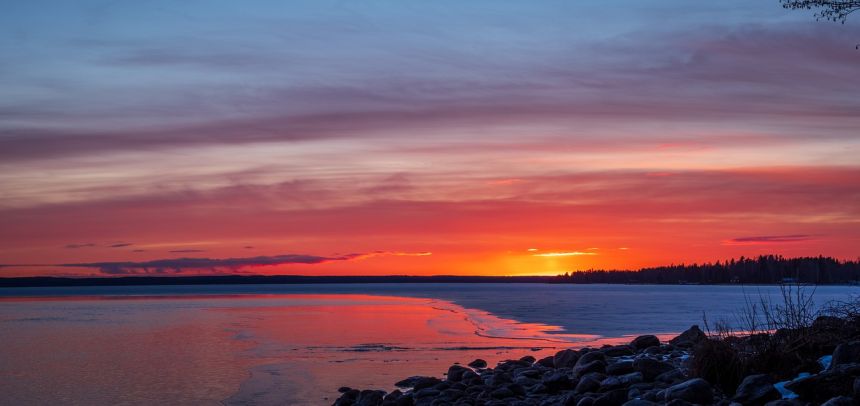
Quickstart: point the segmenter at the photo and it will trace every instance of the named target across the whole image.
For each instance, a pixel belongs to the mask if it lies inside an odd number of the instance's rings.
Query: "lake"
[[[747,298],[779,297],[777,286],[474,284],[332,284],[328,285],[249,285],[17,288],[0,288],[0,404],[144,404],[313,405],[333,403],[339,386],[392,390],[394,382],[411,375],[442,375],[452,363],[482,358],[491,363],[524,355],[547,356],[561,349],[624,342],[639,334],[656,333],[668,338],[694,324],[701,324],[705,312],[709,320],[733,320]],[[816,305],[860,294],[860,286],[822,286],[814,291]]]

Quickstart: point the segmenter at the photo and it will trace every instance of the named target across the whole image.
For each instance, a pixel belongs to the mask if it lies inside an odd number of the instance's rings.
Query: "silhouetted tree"
[[[860,0],[779,0],[784,8],[797,10],[798,9],[817,10],[815,15],[817,19],[829,20],[830,21],[844,23],[849,15],[860,8]]]

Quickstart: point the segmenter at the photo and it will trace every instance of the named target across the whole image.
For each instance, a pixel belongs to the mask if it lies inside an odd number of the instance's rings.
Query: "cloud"
[[[751,245],[770,244],[785,243],[800,242],[814,240],[814,236],[803,234],[795,234],[791,235],[782,235],[762,236],[740,237],[731,239],[724,242],[725,245]]]
[[[84,243],[82,244],[69,244],[65,246],[65,248],[70,249],[77,249],[82,248],[95,247],[95,243]]]
[[[196,253],[205,252],[205,250],[195,249],[181,249],[177,250],[171,250],[167,252],[174,253]]]
[[[375,251],[367,253],[356,253],[333,256],[321,256],[302,254],[287,254],[271,256],[242,257],[234,258],[187,258],[161,259],[145,261],[133,261],[99,262],[59,264],[56,266],[82,268],[96,268],[102,273],[112,275],[156,274],[177,274],[187,270],[202,271],[209,271],[213,273],[218,273],[226,270],[235,272],[247,267],[270,266],[298,264],[318,264],[331,262],[357,260],[386,255],[399,256],[426,256],[432,254],[428,252],[399,252]]]
[[[599,255],[594,252],[570,251],[571,252],[551,252],[545,253],[533,254],[533,256],[540,257],[555,257],[578,256],[588,256]]]
[[[132,243],[131,243],[120,242],[116,243],[108,245],[109,248],[118,248],[127,247],[133,245]]]

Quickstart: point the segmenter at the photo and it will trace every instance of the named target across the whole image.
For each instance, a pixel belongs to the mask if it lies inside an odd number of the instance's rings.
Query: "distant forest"
[[[781,256],[768,255],[755,258],[741,257],[737,260],[733,259],[722,262],[687,265],[683,264],[646,268],[634,271],[585,270],[557,276],[557,281],[561,283],[618,283],[651,284],[773,284],[789,282],[817,284],[855,284],[860,282],[860,260],[850,261],[842,261],[829,257],[809,257],[785,258]]]
[[[793,283],[826,284],[860,284],[860,260],[842,261],[828,257],[812,257],[790,258],[770,255],[722,262],[686,265],[682,264],[640,269],[636,271],[624,270],[586,270],[555,276],[457,276],[449,275],[427,276],[407,276],[403,275],[375,276],[229,275],[195,276],[142,276],[69,278],[65,277],[26,277],[0,278],[0,287],[116,286],[162,285],[310,284],[403,283],[565,283],[589,284],[593,283],[624,284],[766,284]]]

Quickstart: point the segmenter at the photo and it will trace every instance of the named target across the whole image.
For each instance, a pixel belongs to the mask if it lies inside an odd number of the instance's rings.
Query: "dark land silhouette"
[[[0,278],[0,287],[98,286],[173,285],[271,284],[387,283],[564,283],[587,284],[597,283],[612,284],[773,284],[788,283],[825,284],[860,284],[860,260],[844,261],[829,257],[811,257],[785,258],[781,256],[768,255],[754,258],[740,258],[701,264],[683,264],[628,270],[580,270],[556,276],[456,276],[452,275],[422,276],[391,275],[387,276],[355,276],[249,275],[175,276],[140,276],[72,278],[64,277],[30,277]]]

